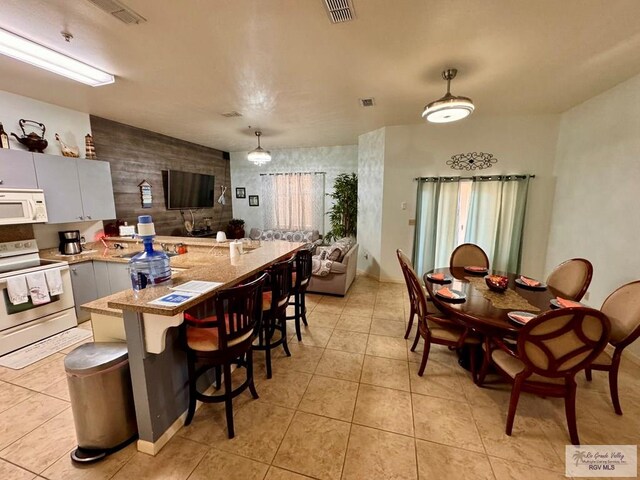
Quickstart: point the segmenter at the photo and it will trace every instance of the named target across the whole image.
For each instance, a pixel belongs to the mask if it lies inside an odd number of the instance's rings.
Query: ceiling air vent
[[[118,0],[87,0],[91,3],[126,24],[139,24],[147,21],[146,19]]]
[[[350,21],[354,19],[355,17],[353,9],[351,5],[351,0],[324,0],[325,5],[327,9],[330,19],[332,23],[340,23]]]
[[[224,117],[229,118],[238,117],[242,117],[242,114],[236,111],[233,111],[229,112],[220,114]]]
[[[360,105],[363,107],[373,107],[375,104],[374,98],[372,97],[370,98],[363,98],[359,99]]]

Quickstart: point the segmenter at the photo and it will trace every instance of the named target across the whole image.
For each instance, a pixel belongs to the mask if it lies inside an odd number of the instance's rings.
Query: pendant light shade
[[[260,144],[260,137],[263,133],[259,130],[254,132],[258,139],[258,144],[257,148],[249,152],[246,158],[251,162],[259,166],[263,165],[271,161],[271,155],[269,151],[263,149]]]
[[[426,105],[422,114],[423,118],[432,123],[448,123],[463,119],[470,115],[474,110],[474,104],[470,98],[461,96],[455,96],[450,93],[450,83],[457,73],[457,69],[449,69],[442,72],[443,79],[447,81],[447,92],[443,97]]]

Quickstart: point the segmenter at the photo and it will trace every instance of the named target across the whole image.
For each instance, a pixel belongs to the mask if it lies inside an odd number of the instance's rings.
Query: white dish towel
[[[25,276],[19,276],[11,277],[7,279],[7,289],[10,302],[14,305],[24,304],[28,302],[29,292],[26,281]]]
[[[54,269],[45,271],[46,281],[48,286],[48,290],[50,295],[60,295],[64,292],[61,274],[61,269]]]
[[[26,278],[32,303],[35,305],[41,305],[50,302],[50,298],[44,273],[43,271],[31,273],[26,275]]]

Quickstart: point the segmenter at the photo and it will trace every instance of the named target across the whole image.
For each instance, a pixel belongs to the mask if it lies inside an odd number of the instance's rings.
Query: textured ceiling
[[[0,55],[0,89],[5,90],[228,151],[252,149],[256,141],[248,126],[262,128],[264,148],[354,144],[360,134],[387,125],[419,123],[424,104],[443,95],[446,86],[439,73],[446,67],[458,67],[459,73],[452,85],[453,93],[472,97],[478,109],[470,121],[478,121],[483,115],[560,113],[640,72],[640,2],[636,0],[353,0],[357,19],[344,24],[330,24],[322,0],[123,0],[149,22],[128,27],[84,0],[2,0],[0,26],[118,75],[115,84],[93,89]],[[359,97],[375,97],[376,106],[367,110],[359,106]],[[68,29],[76,38],[67,45],[58,32]],[[224,118],[219,114],[235,110],[244,114],[242,118]]]

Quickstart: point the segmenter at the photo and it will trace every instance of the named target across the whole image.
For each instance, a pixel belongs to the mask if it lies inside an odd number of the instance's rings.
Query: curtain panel
[[[521,249],[529,179],[530,175],[511,175],[507,176],[473,177],[427,177],[418,179],[413,258],[414,267],[418,274],[422,275],[430,270],[448,266],[451,253],[461,243],[475,243],[485,250],[494,270],[518,272],[521,264]]]
[[[285,174],[268,174],[262,176],[262,180],[264,227],[269,228],[289,230],[318,230],[324,234],[324,191],[325,187],[324,174],[308,173],[287,173]]]

